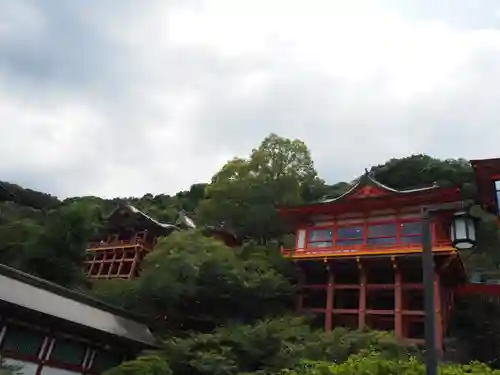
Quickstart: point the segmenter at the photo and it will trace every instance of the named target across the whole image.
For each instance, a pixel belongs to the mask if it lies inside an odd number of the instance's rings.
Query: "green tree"
[[[249,158],[236,158],[230,161],[212,178],[212,183],[206,187],[206,199],[200,202],[199,214],[203,221],[212,224],[224,223],[235,230],[240,235],[257,240],[261,244],[265,244],[269,239],[277,237],[284,233],[285,228],[284,224],[277,215],[275,207],[280,204],[297,204],[302,202],[306,199],[318,198],[326,192],[323,181],[318,178],[307,146],[301,140],[291,140],[272,134],[265,138],[259,147],[253,150]]]
[[[76,202],[70,205],[51,212],[47,216],[43,231],[29,243],[20,260],[20,268],[27,272],[64,286],[73,287],[80,285],[86,280],[83,274],[83,262],[85,254],[85,250],[89,240],[100,228],[99,218],[100,214],[98,207]]]
[[[202,331],[209,331],[219,325],[235,320],[244,322],[254,320],[263,316],[283,313],[291,303],[293,289],[287,278],[281,275],[276,265],[261,256],[251,256],[257,252],[247,249],[244,256],[238,251],[227,247],[220,241],[206,237],[196,231],[187,231],[173,234],[159,244],[155,251],[146,257],[140,277],[136,280],[97,284],[94,293],[101,298],[156,319],[158,324],[175,331],[191,329]]]
[[[384,164],[372,167],[371,171],[375,173],[375,178],[380,182],[395,189],[409,189],[430,186],[435,183],[441,186],[459,186],[465,183],[469,183],[474,181],[473,169],[468,161],[464,159],[451,159],[441,160],[425,155],[420,154],[418,155],[412,155],[408,157],[391,159]]]

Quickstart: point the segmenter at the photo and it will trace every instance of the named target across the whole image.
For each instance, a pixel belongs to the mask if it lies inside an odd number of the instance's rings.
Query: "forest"
[[[355,331],[339,328],[327,333],[311,325],[308,318],[294,315],[295,270],[292,264],[280,255],[279,246],[293,240],[285,223],[276,215],[276,205],[305,203],[340,195],[351,187],[352,181],[326,182],[317,173],[309,150],[304,142],[271,134],[246,156],[231,159],[205,184],[197,184],[172,196],[147,194],[142,197],[124,197],[109,200],[91,196],[60,199],[49,194],[28,189],[6,181],[0,182],[0,262],[64,286],[82,291],[146,317],[161,344],[160,349],[144,353],[136,359],[109,371],[106,375],[158,374],[190,375],[353,374],[424,374],[421,348],[399,343],[389,332]],[[86,244],[101,231],[105,217],[121,202],[128,202],[159,221],[173,223],[182,209],[200,225],[225,226],[245,241],[241,247],[231,248],[194,230],[178,232],[161,241],[143,264],[140,277],[133,280],[89,282],[82,272]],[[496,304],[473,297],[458,301],[447,342],[447,356],[441,365],[441,374],[500,374],[500,336],[499,309]],[[371,171],[379,182],[396,189],[416,188],[434,184],[463,186],[465,191],[473,188],[473,171],[468,161],[461,159],[440,160],[427,155],[412,155],[373,166]],[[498,272],[498,234],[495,230],[493,242],[481,244],[475,253],[463,255],[469,270],[482,269],[494,274]],[[487,222],[480,230],[493,231]]]

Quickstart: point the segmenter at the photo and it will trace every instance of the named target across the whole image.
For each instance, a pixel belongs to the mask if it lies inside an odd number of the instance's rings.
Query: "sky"
[[[189,188],[190,184],[208,181],[229,158],[248,155],[270,133],[303,140],[309,146],[319,175],[329,183],[352,180],[366,168],[393,158],[422,152],[440,158],[487,158],[500,156],[500,1],[494,0],[177,0],[0,0],[0,179],[62,197],[92,195],[107,197],[170,194]]]

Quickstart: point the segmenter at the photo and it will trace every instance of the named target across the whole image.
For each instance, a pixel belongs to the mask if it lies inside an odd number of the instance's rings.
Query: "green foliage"
[[[95,218],[98,208],[76,202],[41,215],[34,214],[24,218],[12,219],[12,203],[5,204],[0,207],[0,261],[7,264],[48,280],[67,286],[81,285],[85,281],[82,268],[85,249],[89,239],[98,229],[99,224]]]
[[[403,358],[386,358],[376,351],[369,352],[364,351],[358,354],[350,356],[346,361],[339,363],[316,362],[304,361],[293,369],[285,370],[278,373],[281,375],[386,375],[425,375],[425,365],[415,357]],[[492,369],[481,363],[474,362],[466,365],[452,364],[444,364],[439,367],[439,375],[499,375],[500,371]]]
[[[311,200],[324,194],[324,183],[318,178],[307,146],[301,140],[289,140],[273,134],[265,138],[259,147],[252,152],[249,158],[236,158],[228,162],[212,179],[212,183],[206,187],[207,199],[201,201],[198,210],[200,218],[206,223],[214,225],[223,223],[232,228],[241,236],[254,239],[263,244],[281,235],[285,229],[284,223],[277,215],[275,207],[280,204],[296,204],[304,202],[304,198]]]
[[[235,319],[245,322],[264,316],[282,313],[291,303],[293,289],[289,281],[279,271],[285,267],[285,261],[276,259],[274,264],[260,254],[249,246],[240,251],[229,248],[219,241],[204,236],[196,231],[187,231],[173,234],[158,245],[157,249],[145,259],[141,275],[137,280],[99,283],[94,291],[98,297],[132,310],[156,318],[160,323],[166,315],[169,319],[163,323],[173,330],[190,329],[206,331]]]
[[[0,181],[0,202],[15,202],[23,206],[43,210],[48,210],[56,208],[60,205],[60,201],[55,197],[48,194],[39,192],[29,189],[22,188],[21,186],[2,181]]]
[[[433,158],[427,155],[420,154],[398,159],[392,159],[382,165],[376,166],[371,169],[378,181],[386,185],[396,189],[409,189],[430,186],[435,183],[441,186],[457,186],[474,181],[473,170],[468,161],[464,159],[453,159],[441,160]]]
[[[104,375],[171,375],[172,373],[167,363],[163,359],[158,356],[152,355],[141,357],[136,360],[126,362],[117,367],[112,369],[105,372]]]
[[[458,338],[462,346],[460,355],[462,360],[470,360],[475,359],[486,363],[495,368],[500,368],[500,347],[498,344],[500,341],[500,323],[497,318],[500,313],[500,307],[496,301],[473,295],[457,299],[454,309],[450,328],[454,336]]]
[[[208,375],[218,374],[231,375],[247,373],[263,375],[277,373],[286,368],[297,368],[303,360],[341,363],[347,360],[353,354],[375,348],[380,352],[381,358],[406,359],[417,352],[415,348],[399,344],[389,332],[361,332],[338,328],[331,332],[312,330],[303,318],[285,316],[279,318],[262,320],[250,325],[234,324],[219,328],[211,333],[193,333],[188,336],[167,339],[163,348],[155,354],[171,367],[173,374]],[[145,356],[137,361],[145,361]]]
[[[7,364],[4,359],[0,355],[0,375],[22,375],[22,367]]]

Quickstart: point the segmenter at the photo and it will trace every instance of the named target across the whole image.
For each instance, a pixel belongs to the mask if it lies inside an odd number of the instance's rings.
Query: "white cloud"
[[[62,196],[88,194],[112,196],[163,192],[173,193],[199,181],[208,180],[228,157],[247,154],[268,132],[302,138],[309,144],[321,174],[331,182],[349,180],[368,166],[411,153],[426,152],[441,157],[496,157],[500,115],[496,105],[500,76],[500,30],[491,26],[490,17],[497,8],[474,12],[474,27],[467,27],[467,15],[458,1],[448,6],[449,17],[431,14],[412,18],[406,8],[384,0],[320,1],[263,0],[241,1],[150,1],[147,6],[132,2],[110,2],[100,7],[83,2],[63,10],[18,0],[9,16],[0,15],[0,40],[25,40],[38,51],[11,49],[10,59],[0,57],[0,115],[5,142],[0,152],[0,178],[48,190]],[[67,18],[67,23],[54,29],[56,21]],[[66,40],[60,32],[63,26],[67,28]],[[484,28],[477,25],[483,14]],[[460,25],[452,16],[460,14]]]

